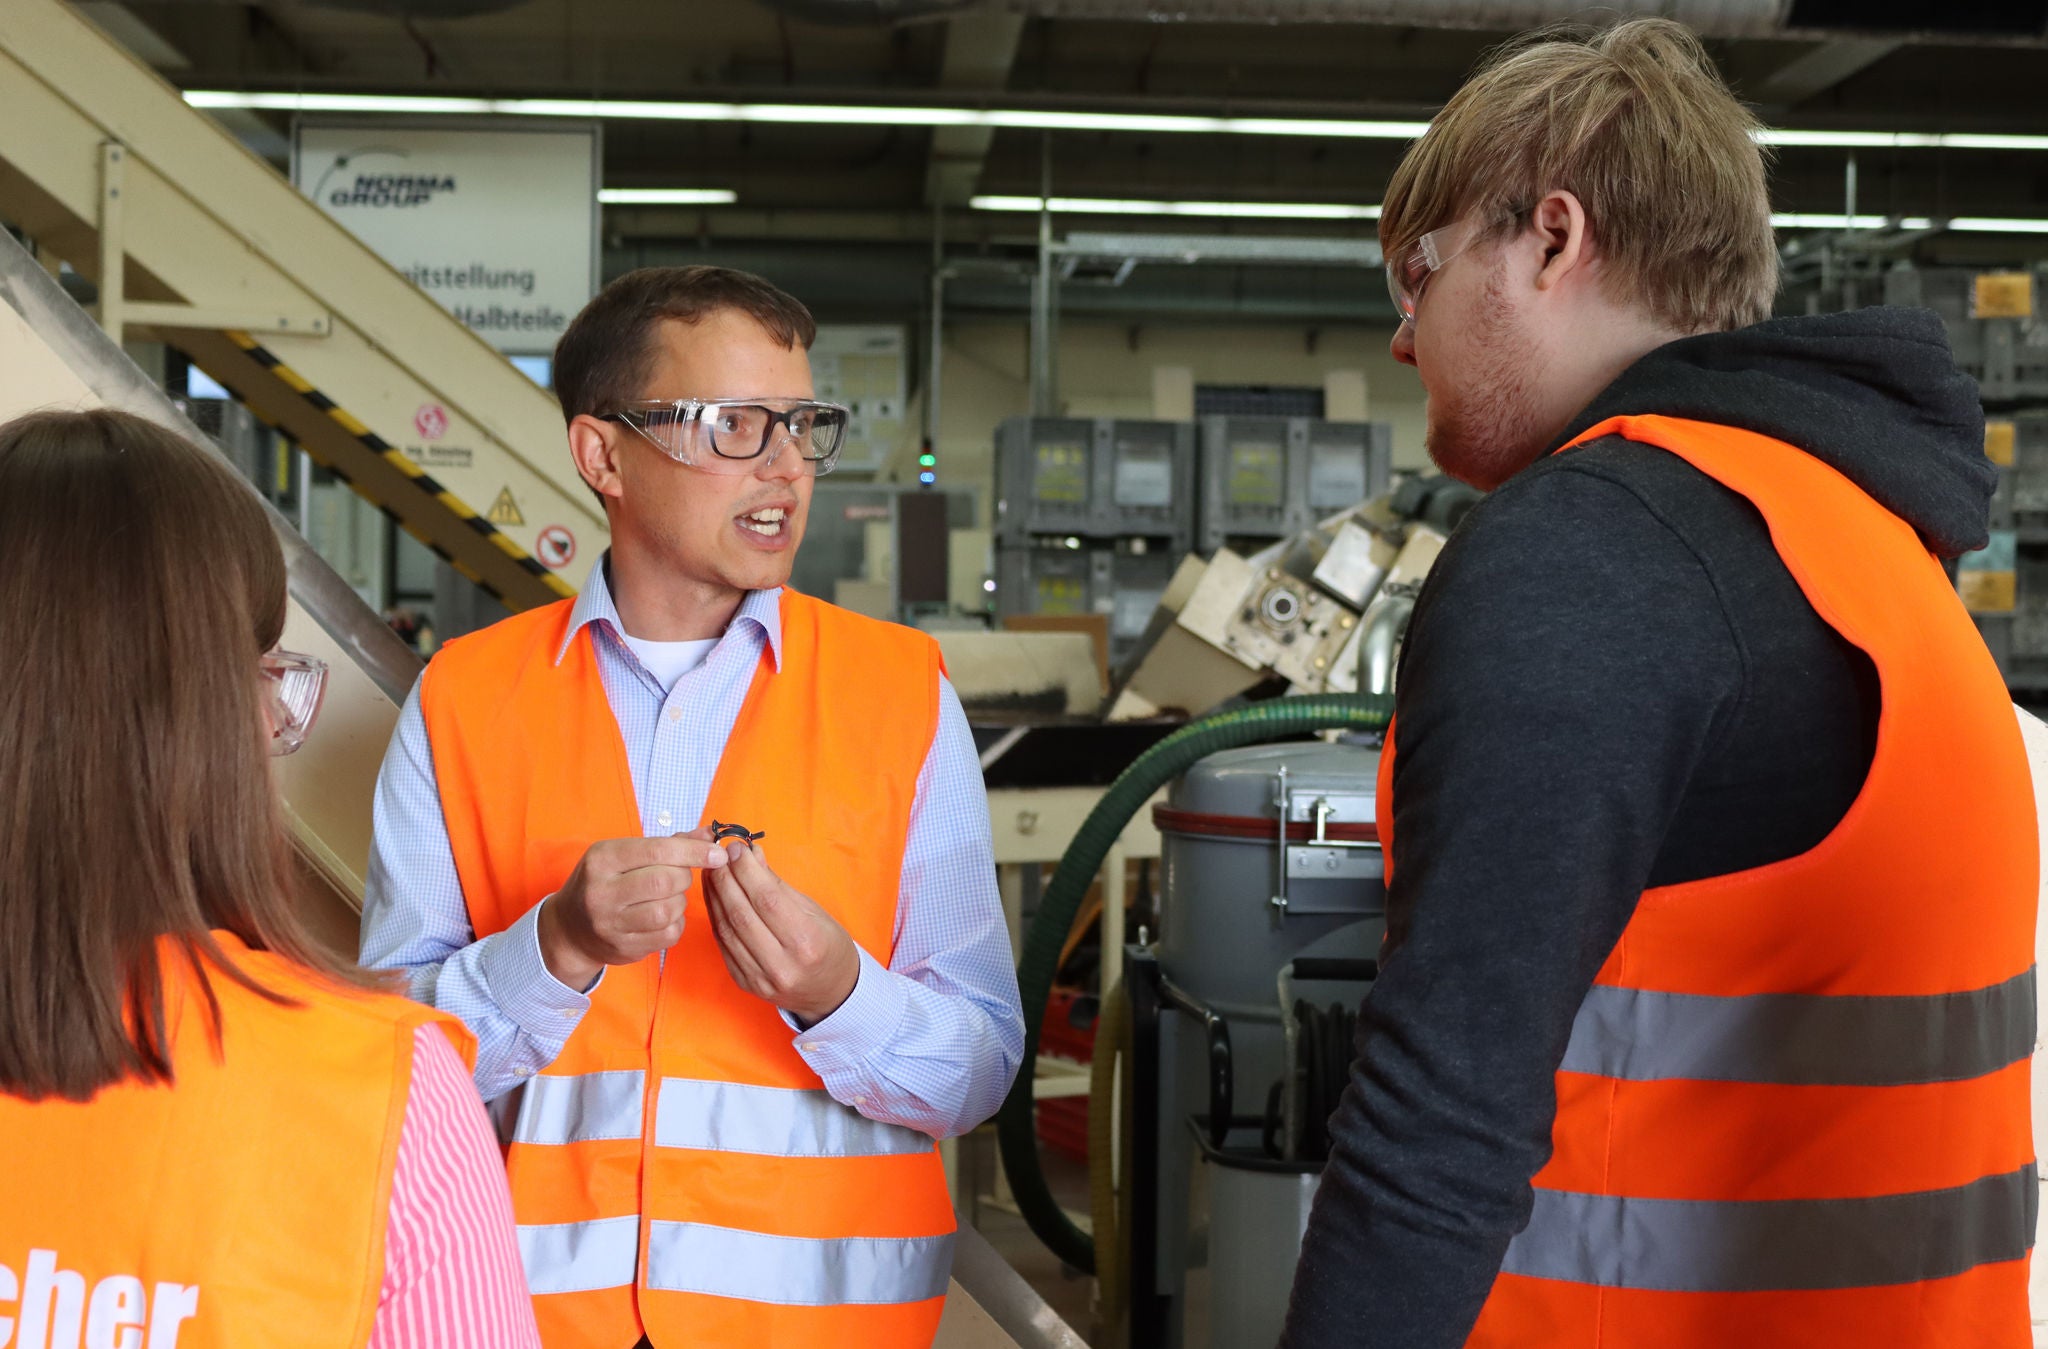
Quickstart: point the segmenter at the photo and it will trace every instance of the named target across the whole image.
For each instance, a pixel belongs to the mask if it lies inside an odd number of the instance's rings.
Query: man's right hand
[[[539,946],[551,975],[577,991],[588,990],[605,966],[636,963],[650,953],[666,949],[678,942],[684,929],[686,896],[695,870],[725,866],[725,850],[712,842],[709,826],[670,837],[606,840],[591,845],[562,889],[543,904],[538,922]]]

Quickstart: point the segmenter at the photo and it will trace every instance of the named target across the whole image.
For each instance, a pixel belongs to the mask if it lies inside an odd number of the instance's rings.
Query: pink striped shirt
[[[539,1349],[538,1331],[517,1246],[501,1154],[469,1071],[436,1026],[423,1026],[415,1034],[411,1088],[401,1129],[390,1206],[385,1269],[376,1321],[367,1349]]]

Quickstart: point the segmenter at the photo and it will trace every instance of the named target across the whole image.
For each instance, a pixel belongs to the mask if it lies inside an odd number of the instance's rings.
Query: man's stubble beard
[[[1531,390],[1536,364],[1536,341],[1518,329],[1505,298],[1504,268],[1489,276],[1471,336],[1471,348],[1480,354],[1459,382],[1465,393],[1455,399],[1432,393],[1429,404],[1425,446],[1431,460],[1447,475],[1490,492],[1539,458],[1546,446],[1547,434],[1541,429]]]

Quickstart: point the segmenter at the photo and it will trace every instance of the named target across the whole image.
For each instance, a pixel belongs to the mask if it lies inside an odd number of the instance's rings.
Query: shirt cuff
[[[860,963],[856,984],[846,1001],[834,1012],[797,1036],[795,1043],[815,1072],[829,1082],[836,1073],[852,1072],[870,1056],[885,1048],[896,1034],[905,1014],[908,994],[895,977],[864,949],[857,948]]]
[[[589,992],[579,992],[558,980],[547,967],[538,940],[538,918],[545,899],[505,930],[490,939],[481,963],[485,983],[500,1012],[532,1038],[560,1045],[575,1029],[590,1006]],[[603,979],[602,971],[590,991]]]

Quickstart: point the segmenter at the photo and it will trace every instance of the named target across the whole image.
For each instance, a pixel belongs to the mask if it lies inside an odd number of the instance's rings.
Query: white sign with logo
[[[519,354],[548,354],[568,323],[595,292],[599,271],[598,189],[601,174],[600,131],[595,123],[420,125],[377,120],[301,118],[294,127],[293,178],[302,192],[499,350]]]

